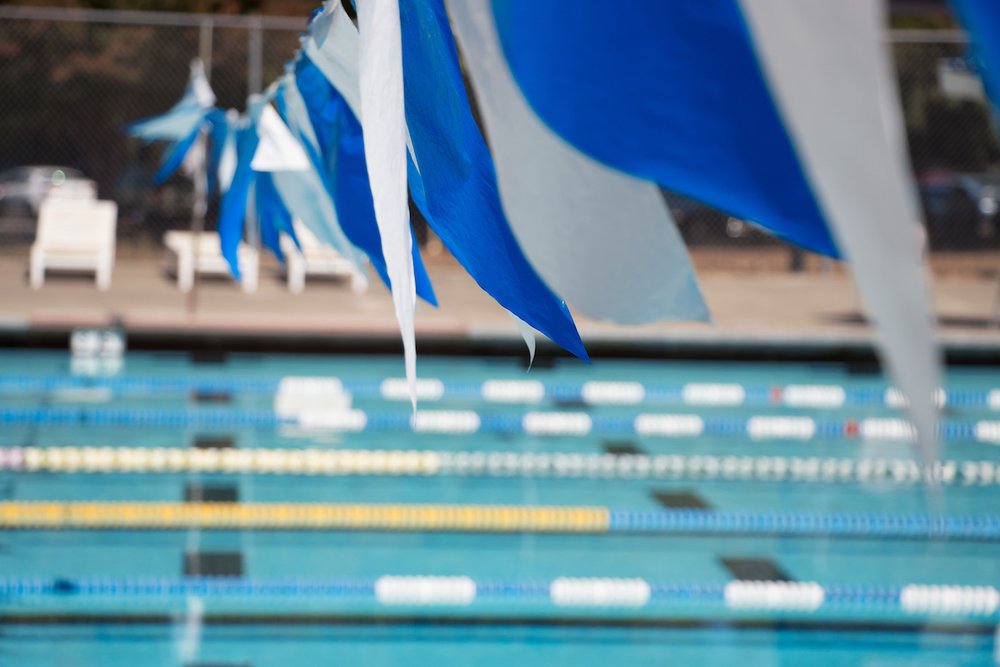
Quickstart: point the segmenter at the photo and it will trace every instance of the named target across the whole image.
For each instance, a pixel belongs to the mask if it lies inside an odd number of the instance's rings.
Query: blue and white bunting
[[[257,126],[260,137],[260,143],[250,166],[257,172],[271,172],[273,183],[285,206],[294,218],[298,219],[315,237],[355,263],[359,271],[364,271],[364,260],[345,235],[340,225],[332,198],[323,178],[308,155],[302,142],[292,132],[272,105],[268,103],[262,107]],[[300,137],[302,130],[297,128]]]
[[[223,193],[219,224],[224,253],[237,276],[236,254],[249,208],[260,224],[260,241],[280,256],[280,234],[294,235],[293,219],[360,266],[366,257],[391,290],[403,340],[408,387],[415,406],[415,336],[413,319],[416,295],[435,304],[434,292],[409,225],[408,194],[449,251],[481,287],[512,315],[530,348],[535,330],[584,360],[588,357],[566,302],[593,318],[627,324],[710,318],[689,258],[659,187],[686,195],[757,225],[803,248],[850,261],[861,297],[879,332],[883,361],[905,396],[925,458],[935,456],[935,392],[940,375],[920,254],[920,215],[909,169],[894,79],[883,40],[884,0],[677,0],[619,4],[525,0],[359,0],[356,27],[338,0],[325,1],[286,72],[238,121],[216,109],[204,72],[195,63],[186,96],[165,115],[129,126],[136,137],[170,141],[160,176],[172,174],[210,136],[210,185]],[[994,0],[952,0],[972,37],[974,54],[995,105],[1000,99],[1000,9]],[[456,36],[482,113],[482,129],[476,124],[459,65]]]
[[[568,308],[546,285],[524,255],[507,222],[500,199],[492,157],[475,122],[464,89],[456,49],[442,0],[400,0],[406,120],[413,154],[408,170],[412,198],[446,247],[486,292],[513,314],[579,358],[588,358]],[[362,67],[362,91],[367,73]],[[359,5],[363,13],[367,0]],[[365,40],[363,25],[360,36]],[[375,169],[369,158],[369,169]]]
[[[191,62],[189,82],[184,94],[175,106],[160,116],[132,123],[125,128],[130,135],[148,141],[164,140],[170,142],[164,154],[163,162],[153,179],[155,183],[162,184],[183,165],[203,161],[208,157],[204,148],[197,140],[204,134],[211,135],[214,140],[224,143],[226,130],[225,114],[214,106],[216,98],[208,82],[203,63],[199,58]],[[215,182],[215,171],[210,168],[206,174],[209,192]],[[214,151],[210,157],[216,158]],[[192,174],[196,169],[188,169]]]
[[[933,456],[935,412],[932,398],[939,374],[920,259],[918,224],[910,183],[893,122],[886,122],[886,56],[881,38],[882,1],[680,0],[634,4],[612,10],[566,11],[562,4],[521,0],[492,0],[493,16],[508,66],[529,104],[548,126],[581,152],[628,173],[657,182],[756,223],[805,248],[836,256],[842,251],[852,263],[860,292],[881,332],[883,359],[910,401],[925,455]],[[846,34],[853,38],[849,49],[839,37]]]
[[[180,141],[187,137],[200,126],[207,114],[214,108],[216,98],[207,80],[204,65],[199,58],[191,62],[189,81],[184,94],[177,104],[162,115],[129,124],[126,129],[128,134],[149,141],[157,140]]]
[[[474,87],[494,156],[504,213],[532,265],[553,289],[590,317],[629,325],[667,320],[707,320],[709,316],[683,242],[657,185],[610,168],[581,153],[550,130],[528,106],[506,66],[487,1],[449,0],[447,5]]]
[[[710,204],[740,218],[755,222],[798,245],[832,256],[838,252],[756,58],[755,46],[738,0],[672,0],[668,2],[638,2],[614,8],[593,1],[568,12],[563,3],[528,0],[492,0],[494,19],[507,62],[527,101],[544,122],[577,149],[603,163]]]
[[[306,115],[298,114],[294,127],[302,127],[301,138],[331,194],[342,229],[352,243],[368,256],[372,266],[387,286],[389,282],[371,195],[361,126],[353,110],[313,61],[312,57],[322,57],[316,49],[307,47],[294,65],[294,92],[292,82],[282,86],[280,90],[290,117],[300,99]],[[417,295],[432,305],[438,304],[416,242],[411,244]],[[357,45],[357,32],[348,20],[349,29],[342,41],[351,40]]]

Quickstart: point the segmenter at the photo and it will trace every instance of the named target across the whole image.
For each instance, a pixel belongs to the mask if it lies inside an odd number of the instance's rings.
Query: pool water
[[[945,381],[938,462],[928,466],[914,451],[899,399],[882,376],[865,365],[598,360],[591,367],[566,359],[527,370],[521,358],[420,358],[419,412],[413,416],[396,357],[130,352],[114,375],[95,375],[65,352],[7,351],[0,354],[0,664],[7,665],[210,665],[517,663],[766,665],[791,664],[950,665],[995,664],[1000,598],[1000,374],[990,367],[952,367]]]

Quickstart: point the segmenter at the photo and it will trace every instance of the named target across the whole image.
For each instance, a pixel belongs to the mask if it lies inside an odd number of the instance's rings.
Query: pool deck
[[[374,282],[366,294],[356,295],[342,282],[311,280],[302,294],[290,295],[276,265],[263,263],[259,291],[247,296],[230,280],[205,278],[200,281],[195,312],[190,313],[188,300],[168,277],[158,256],[118,259],[110,291],[99,293],[90,277],[58,274],[48,277],[42,290],[31,290],[26,281],[27,257],[9,254],[0,258],[0,332],[8,335],[62,335],[72,327],[101,325],[120,320],[131,335],[190,336],[266,336],[390,341],[398,336],[390,297],[382,284]],[[714,324],[662,323],[632,327],[616,326],[577,316],[580,333],[590,345],[633,343],[673,346],[762,345],[776,347],[803,345],[871,346],[873,333],[867,322],[850,278],[838,267],[824,272],[815,268],[799,273],[726,266],[725,262],[695,255],[703,290],[714,317]],[[416,330],[421,340],[497,341],[506,344],[520,340],[512,320],[449,258],[436,258],[428,264],[441,306],[436,309],[421,303],[416,316]],[[999,284],[993,271],[955,270],[969,264],[936,265],[933,297],[940,341],[950,349],[1000,350],[1000,329],[991,322]]]

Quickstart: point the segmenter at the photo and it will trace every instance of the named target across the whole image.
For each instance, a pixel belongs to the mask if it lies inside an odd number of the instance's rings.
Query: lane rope
[[[0,470],[30,473],[142,474],[201,473],[330,476],[443,476],[506,478],[514,477],[588,479],[687,479],[767,482],[911,484],[933,483],[945,486],[1000,486],[1000,461],[939,461],[926,467],[911,459],[760,456],[670,455],[623,455],[580,453],[542,453],[465,451],[248,448],[198,449],[130,447],[0,447]]]
[[[736,580],[725,583],[658,583],[639,578],[592,577],[560,577],[550,580],[479,580],[466,576],[387,575],[373,579],[205,577],[86,577],[72,578],[0,577],[0,603],[25,602],[40,598],[69,599],[93,598],[119,601],[123,598],[168,601],[193,595],[208,599],[296,598],[375,602],[384,607],[468,607],[476,603],[516,603],[543,604],[561,608],[621,609],[698,604],[720,606],[739,612],[788,612],[813,613],[824,609],[877,612],[894,612],[908,616],[935,617],[945,616],[997,618],[1000,605],[1000,590],[992,586],[906,584],[902,586],[826,585],[809,581],[776,581]]]
[[[33,530],[124,529],[172,530],[193,528],[212,529],[420,531],[507,533],[671,534],[700,535],[738,535],[888,539],[1000,540],[1000,516],[863,513],[743,512],[705,510],[619,510],[597,506],[450,505],[393,504],[106,502],[0,501],[0,528]]]
[[[609,530],[610,511],[606,508],[583,506],[513,506],[370,504],[272,503],[66,502],[16,502],[0,502],[0,527],[12,529],[182,529],[197,527],[206,529],[317,530],[405,530],[409,531],[605,533]]]
[[[746,438],[752,441],[810,441],[818,439],[852,439],[907,442],[914,440],[914,429],[908,421],[900,418],[871,417],[860,419],[826,418],[780,415],[755,415],[746,418],[654,413],[595,415],[579,411],[538,411],[498,413],[461,410],[420,410],[415,415],[408,412],[367,412],[355,409],[310,409],[283,415],[273,411],[223,408],[193,408],[27,407],[0,407],[0,424],[12,425],[165,427],[242,428],[296,427],[307,431],[353,433],[360,432],[407,432],[452,435],[483,433],[526,435],[545,437],[596,435],[616,436],[627,435],[655,438],[689,438],[706,436]],[[943,420],[939,425],[939,437],[945,441],[967,441],[1000,445],[1000,420]]]
[[[647,383],[628,381],[546,382],[522,379],[489,379],[480,383],[421,378],[417,386],[417,396],[422,401],[446,400],[528,404],[545,401],[580,402],[592,405],[779,406],[819,409],[834,409],[846,406],[877,406],[901,408],[907,400],[896,388],[883,386],[852,387],[836,384],[796,384],[772,385],[725,382]],[[334,386],[357,398],[409,401],[405,381],[399,378],[381,380],[342,378],[327,376],[290,376],[278,379],[127,376],[100,378],[83,378],[59,375],[0,374],[0,392],[63,394],[68,401],[76,396],[86,401],[86,392],[108,392],[121,395],[215,393],[280,396],[285,393],[307,393],[317,386]],[[937,395],[937,405],[1000,411],[1000,388],[942,388]]]

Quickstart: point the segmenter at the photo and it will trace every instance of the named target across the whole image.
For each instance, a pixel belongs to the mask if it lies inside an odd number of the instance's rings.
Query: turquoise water
[[[993,636],[890,633],[734,630],[724,629],[645,630],[540,628],[532,626],[453,628],[355,626],[351,627],[313,628],[294,627],[205,629],[199,653],[202,664],[263,665],[302,664],[379,665],[475,664],[480,665],[537,665],[569,664],[589,667],[612,664],[649,665],[824,665],[844,666],[925,665],[987,665],[992,664]],[[15,664],[78,666],[103,664],[184,665],[182,633],[176,629],[126,627],[95,635],[95,629],[75,627],[52,632],[17,628],[5,634],[3,657]]]
[[[774,536],[770,535],[590,534],[583,535],[281,530],[28,530],[0,533],[0,579],[60,583],[54,593],[0,592],[0,665],[182,664],[429,664],[445,662],[489,664],[685,664],[961,665],[994,664],[996,612],[903,613],[894,600],[881,606],[869,599],[811,610],[728,610],[717,594],[687,601],[655,596],[644,607],[557,607],[544,594],[483,598],[470,605],[387,606],[373,601],[370,583],[384,576],[465,576],[477,581],[546,585],[559,577],[640,578],[652,584],[721,588],[734,579],[722,558],[765,558],[791,580],[874,591],[917,584],[978,587],[1000,586],[999,541]],[[288,424],[206,423],[200,416],[209,412],[271,414],[276,383],[286,376],[332,376],[360,389],[351,402],[356,410],[408,420],[409,402],[381,399],[377,385],[403,371],[398,357],[322,357],[234,354],[214,363],[197,363],[186,353],[130,353],[121,374],[109,379],[74,377],[65,353],[0,352],[0,409],[39,408],[38,417],[0,420],[0,446],[7,449],[99,447],[190,448],[202,437],[226,437],[237,449],[302,450],[422,450],[441,454],[466,452],[597,454],[624,444],[647,456],[815,458],[916,460],[907,441],[819,432],[808,440],[752,439],[739,430],[669,438],[627,432],[548,437],[521,432],[415,433],[404,427],[351,433],[311,430]],[[618,510],[663,510],[654,493],[691,493],[712,512],[1000,515],[1000,483],[949,483],[935,488],[885,477],[834,481],[693,475],[600,478],[514,475],[340,476],[204,472],[97,473],[18,470],[0,470],[0,501],[183,502],[188,485],[229,486],[243,503],[365,503],[600,506]],[[767,399],[769,389],[786,385],[837,385],[853,396],[880,396],[887,384],[878,374],[834,364],[770,364],[598,360],[590,367],[568,360],[526,372],[520,360],[420,358],[419,375],[468,390],[421,402],[421,408],[518,417],[529,411],[568,411],[629,423],[639,413],[684,414],[739,424],[755,416],[794,416],[840,424],[901,415],[873,399],[831,408],[789,407]],[[529,405],[488,403],[472,391],[488,379],[536,380],[550,386],[577,386],[592,379],[677,387],[690,383],[736,383],[749,388],[744,404],[721,407],[688,404],[665,395],[634,405],[589,405],[572,398]],[[216,591],[153,594],[130,591],[121,581],[182,581],[186,552],[239,552],[245,581],[360,581],[361,591],[346,595],[317,592],[233,594]],[[49,423],[52,409],[182,414],[177,424]],[[1000,448],[964,431],[943,438],[941,459],[1000,464]],[[1000,385],[996,368],[951,368],[945,386],[955,396],[984,393]],[[987,404],[958,402],[945,407],[945,419],[970,424],[1000,420]],[[183,384],[227,384],[229,396],[195,396]],[[81,594],[76,585],[102,577],[119,583],[101,594]],[[155,380],[153,389],[127,385],[128,379]]]

